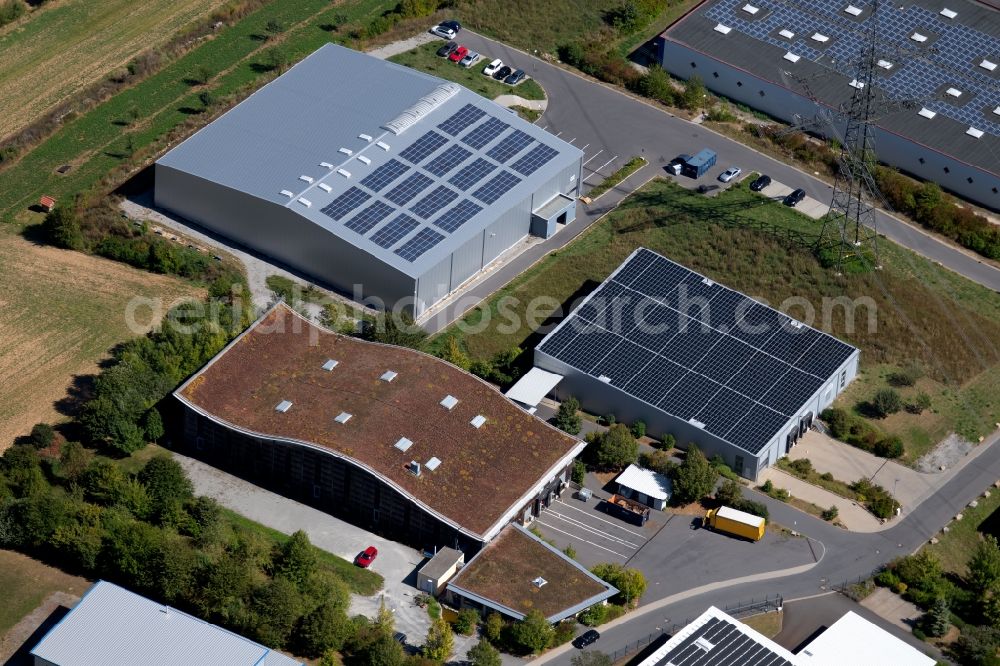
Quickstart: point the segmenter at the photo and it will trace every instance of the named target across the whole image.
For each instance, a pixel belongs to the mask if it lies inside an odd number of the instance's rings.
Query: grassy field
[[[549,300],[536,310],[536,325],[556,310],[567,311],[602,280],[634,249],[645,245],[724,284],[783,308],[802,320],[810,309],[817,313],[813,323],[862,349],[862,367],[866,372],[918,362],[926,369],[926,377],[959,396],[951,402],[940,401],[941,431],[970,419],[987,420],[989,412],[977,417],[976,407],[997,402],[997,392],[989,393],[1000,361],[1000,296],[891,243],[882,242],[883,270],[839,278],[823,267],[805,245],[819,233],[820,223],[749,192],[744,184],[711,199],[658,179],[631,195],[621,206],[568,246],[546,257],[466,316],[462,323],[482,330],[465,334],[455,324],[434,340],[434,347],[441,350],[453,336],[474,359],[485,359],[516,346],[531,348],[542,337],[525,315],[528,303],[541,296]],[[843,307],[824,308],[824,302],[845,296],[860,304],[853,327]],[[513,325],[502,327],[496,324],[509,322],[510,316],[498,317],[502,310],[518,316]],[[868,328],[868,313],[872,311],[874,327]],[[496,323],[482,327],[484,316]]]
[[[773,638],[781,632],[783,616],[783,612],[779,610],[760,614],[744,618],[740,621],[745,625],[755,630],[768,638]]]
[[[64,0],[56,3],[47,3],[17,24],[0,32],[0,137],[8,135],[22,128],[54,107],[124,65],[138,53],[167,41],[178,29],[210,13],[226,0],[172,0],[168,2],[134,2],[130,0]]]
[[[483,75],[483,70],[493,58],[484,53],[481,60],[469,68],[465,68],[447,59],[437,56],[436,52],[443,42],[434,41],[420,46],[410,51],[390,57],[390,61],[423,71],[438,77],[456,82],[491,100],[503,94],[514,94],[529,100],[545,100],[545,94],[540,85],[532,79],[527,79],[517,86],[511,86]]]
[[[81,596],[91,584],[86,579],[70,575],[17,552],[0,549],[0,588],[3,592],[3,603],[0,603],[0,639],[26,615],[36,608],[51,593],[61,591],[74,596]]]
[[[967,571],[966,565],[976,545],[981,538],[978,528],[992,513],[1000,507],[1000,490],[990,488],[991,496],[987,498],[978,498],[978,506],[974,508],[967,508],[962,511],[963,520],[950,522],[948,533],[938,533],[939,543],[926,545],[925,549],[934,554],[939,560],[945,570],[960,575],[965,575]]]
[[[126,305],[135,297],[160,298],[165,305],[182,296],[201,296],[202,290],[180,279],[152,274],[108,260],[31,243],[15,232],[13,227],[0,225],[0,284],[5,285],[0,301],[0,374],[4,379],[0,389],[0,450],[6,448],[15,436],[27,432],[35,422],[61,420],[56,404],[65,398],[75,379],[96,372],[98,363],[112,346],[134,335],[126,324]],[[149,317],[140,310],[137,320]]]

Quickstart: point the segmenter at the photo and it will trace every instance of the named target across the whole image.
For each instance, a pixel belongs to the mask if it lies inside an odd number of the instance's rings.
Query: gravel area
[[[367,51],[368,55],[384,60],[395,55],[409,51],[429,42],[438,41],[444,42],[444,40],[428,31],[403,40],[398,41]]]
[[[952,467],[960,461],[974,448],[974,444],[962,438],[956,434],[952,433],[938,444],[930,451],[919,459],[914,466],[917,471],[924,473],[939,473]]]

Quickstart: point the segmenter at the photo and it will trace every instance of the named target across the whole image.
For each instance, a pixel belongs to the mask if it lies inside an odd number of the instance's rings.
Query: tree
[[[376,616],[374,624],[384,635],[393,635],[395,626],[395,617],[391,609],[386,606],[384,594],[380,598],[380,604]]]
[[[904,444],[899,436],[893,435],[879,440],[874,444],[873,453],[877,456],[887,458],[897,458],[903,455],[904,451]]]
[[[676,502],[683,504],[697,501],[708,495],[712,490],[717,480],[718,472],[708,461],[696,445],[691,444],[688,449],[683,462],[674,473],[673,482],[673,497]]]
[[[297,530],[280,548],[274,563],[275,575],[283,576],[297,585],[301,586],[310,577],[315,573],[318,562],[315,550],[304,530]]]
[[[903,401],[896,389],[888,388],[878,390],[872,400],[871,405],[872,411],[880,418],[884,418],[892,414],[899,412],[903,407]]]
[[[946,634],[950,625],[950,613],[947,601],[945,597],[939,596],[923,618],[924,631],[928,636],[935,637],[941,637]]]
[[[579,414],[580,405],[577,399],[573,397],[568,397],[560,404],[553,424],[558,428],[572,435],[578,435],[581,429],[581,418]]]
[[[446,661],[449,657],[453,649],[454,642],[451,627],[443,618],[433,620],[424,645],[422,649],[422,655],[427,658],[435,661],[442,662]]]
[[[691,110],[698,110],[704,106],[707,92],[703,82],[700,77],[694,75],[685,83],[683,92],[681,96],[681,106],[686,109]]]
[[[296,644],[303,655],[314,657],[326,653],[331,650],[341,650],[349,634],[351,628],[349,619],[343,609],[334,602],[325,601],[303,617],[296,631]]]
[[[966,666],[996,666],[1000,661],[997,656],[997,649],[1000,644],[1000,629],[990,626],[980,626],[966,625],[962,630],[960,636],[954,646],[954,651],[960,663]]]
[[[29,437],[30,444],[37,449],[45,449],[52,445],[55,436],[55,432],[51,425],[44,423],[38,423],[32,427]]]
[[[742,486],[738,482],[731,479],[726,479],[715,492],[715,499],[722,505],[732,507],[742,499]]]
[[[479,621],[479,614],[476,610],[469,608],[465,608],[460,611],[454,623],[454,627],[455,631],[463,635],[471,635],[475,630]]]
[[[606,431],[598,433],[592,433],[588,438],[588,445],[584,452],[598,469],[605,470],[619,470],[637,461],[639,449],[638,444],[625,424],[615,424]]]
[[[645,437],[646,433],[646,423],[640,420],[636,420],[632,425],[631,432],[634,438],[639,439]]]
[[[468,650],[466,657],[471,666],[500,666],[502,662],[499,651],[490,644],[486,638],[482,638],[478,643]]]
[[[59,205],[47,213],[42,225],[42,231],[50,243],[58,247],[74,250],[84,250],[86,245],[75,210],[70,206]]]
[[[987,534],[977,545],[968,564],[968,578],[971,588],[979,593],[980,599],[989,596],[991,592],[996,593],[1000,582],[1000,546],[997,539],[993,535]]]
[[[488,640],[494,643],[499,641],[504,627],[504,621],[501,615],[497,612],[493,611],[486,616],[483,626],[483,633]]]
[[[110,505],[116,502],[126,481],[126,476],[119,466],[104,458],[96,458],[82,474],[81,482],[86,494],[87,499],[105,505]]]
[[[402,645],[391,636],[380,635],[378,638],[366,646],[358,656],[358,662],[370,666],[401,666],[405,660],[405,656]]]
[[[143,417],[143,428],[147,440],[154,443],[160,440],[165,433],[161,415],[155,407],[149,409]]]
[[[138,479],[146,488],[152,500],[152,506],[154,514],[162,517],[172,505],[180,505],[193,498],[193,485],[181,466],[177,461],[165,455],[158,455],[148,461],[138,475]]]
[[[288,642],[294,627],[302,613],[302,598],[294,583],[282,577],[276,577],[255,590],[252,597],[251,608],[255,619],[253,623],[257,640],[268,646],[277,648],[284,647]]]
[[[643,452],[639,456],[639,464],[643,467],[666,476],[672,476],[676,465],[667,451],[659,450],[655,450],[650,453]]]
[[[380,313],[373,322],[365,322],[363,326],[362,337],[371,341],[417,349],[421,349],[426,341],[427,332],[415,324],[411,314],[405,312],[396,312]]]
[[[514,623],[511,629],[511,637],[516,646],[527,652],[535,653],[540,652],[549,646],[554,636],[554,629],[545,617],[536,609],[531,609],[524,618]]]
[[[574,655],[571,660],[572,666],[612,666],[613,662],[610,656],[600,651],[592,650],[585,650]]]
[[[68,481],[73,482],[77,481],[89,465],[93,454],[78,442],[66,442],[61,448],[58,469],[59,474]]]
[[[661,102],[665,104],[672,105],[676,102],[676,93],[669,75],[659,65],[652,65],[647,72],[640,80],[638,86],[639,93],[644,96]]]
[[[571,480],[575,483],[581,485],[584,483],[586,475],[586,464],[579,460],[575,460],[571,472]]]
[[[629,605],[636,604],[648,585],[643,573],[637,569],[624,567],[617,563],[603,563],[596,565],[592,570],[593,574],[617,588],[619,592],[613,599],[618,603]]]

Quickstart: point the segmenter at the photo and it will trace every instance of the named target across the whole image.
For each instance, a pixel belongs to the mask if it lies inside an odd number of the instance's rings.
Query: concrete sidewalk
[[[812,485],[774,467],[770,467],[762,471],[758,476],[758,484],[762,484],[769,479],[777,488],[784,488],[794,497],[810,502],[825,509],[835,505],[838,509],[838,518],[848,530],[859,532],[875,532],[890,527],[893,523],[883,524],[863,507],[852,501],[817,486]]]

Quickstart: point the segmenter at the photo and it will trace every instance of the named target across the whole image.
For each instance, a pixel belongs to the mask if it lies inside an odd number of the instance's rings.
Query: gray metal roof
[[[162,157],[158,163],[289,208],[406,274],[417,277],[494,221],[497,215],[534,192],[543,183],[582,157],[581,151],[462,86],[334,44],[326,44]],[[464,210],[484,209],[459,226],[435,225],[437,219],[459,205]],[[556,154],[528,175],[528,155],[537,157],[540,144]],[[400,170],[387,175],[382,186],[364,178],[390,162]],[[458,174],[471,177],[477,164],[487,172],[478,182],[448,182]],[[462,157],[448,168],[429,163],[448,151]],[[461,112],[472,123],[454,122],[446,124]],[[337,199],[353,188],[353,202]],[[371,207],[367,218],[357,214]],[[324,214],[325,208],[340,219]]]
[[[464,554],[460,551],[446,547],[442,547],[419,571],[423,574],[435,580],[439,579],[450,570],[459,562],[464,561]]]
[[[793,654],[757,632],[715,608],[711,606],[706,612],[675,635],[666,643],[641,662],[640,666],[768,666],[794,666],[797,662]]]
[[[99,581],[92,586],[79,602],[32,650],[31,654],[59,666],[90,666],[97,663],[112,666],[134,664],[174,666],[178,664],[216,666],[289,666],[301,663],[231,632],[136,594],[109,582]]]
[[[878,87],[889,99],[915,99],[918,107],[881,117],[878,126],[985,171],[1000,175],[1000,113],[993,112],[1000,107],[1000,65],[991,71],[980,64],[1000,64],[1000,13],[966,0],[908,0],[904,3],[883,0],[879,5],[880,57],[891,63],[893,52],[912,53],[924,46],[931,49],[915,58],[903,58],[888,69],[877,67]],[[872,0],[709,0],[665,32],[664,37],[801,94],[802,88],[794,76],[806,78],[817,97],[834,108],[850,99],[856,64],[872,14]],[[932,119],[917,115],[921,105],[937,113]],[[951,86],[963,92],[958,99],[944,93]],[[980,139],[966,134],[971,126],[984,132]],[[795,63],[783,58],[788,51],[800,57]],[[815,32],[830,38],[822,43],[811,38]],[[910,39],[916,32],[929,39],[921,43]],[[732,29],[725,35],[715,29],[720,24]],[[862,10],[857,17],[846,11],[849,6]],[[945,8],[956,13],[952,19],[941,13]],[[759,10],[752,14],[743,8],[748,5]],[[784,30],[795,35],[790,39],[780,34]]]

